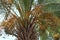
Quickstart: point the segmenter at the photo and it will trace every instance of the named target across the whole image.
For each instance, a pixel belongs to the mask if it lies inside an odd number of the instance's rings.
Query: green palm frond
[[[25,7],[25,11],[27,11],[31,10],[31,7],[34,0],[23,0],[24,5]]]

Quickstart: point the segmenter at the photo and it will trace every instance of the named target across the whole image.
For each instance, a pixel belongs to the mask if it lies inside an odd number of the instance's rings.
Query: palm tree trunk
[[[25,30],[21,31],[20,29],[17,34],[18,35],[17,39],[18,37],[18,40],[37,40],[37,32],[33,29],[31,30],[28,31],[28,29],[25,33]],[[23,28],[22,27],[22,29],[23,29]]]

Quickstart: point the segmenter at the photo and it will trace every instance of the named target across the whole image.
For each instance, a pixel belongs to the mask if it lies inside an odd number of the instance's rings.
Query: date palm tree
[[[3,1],[5,0],[0,0],[1,4],[0,2],[1,8],[2,8],[6,11],[5,15],[5,19],[2,23],[2,27],[3,25],[6,31],[6,33],[7,33],[11,34],[17,37],[18,39],[19,40],[39,40],[38,38],[40,37],[40,40],[45,40],[49,40],[49,37],[51,37],[55,40],[59,40],[60,35],[59,37],[60,33],[59,35],[60,32],[59,29],[60,31],[60,19],[58,14],[60,9],[59,6],[60,8],[60,2],[57,2],[60,0],[52,0],[54,1],[50,0],[36,0],[36,3],[35,0],[7,0]],[[19,16],[17,15],[19,12]],[[16,10],[18,11],[13,11]],[[16,9],[13,9],[14,8]]]

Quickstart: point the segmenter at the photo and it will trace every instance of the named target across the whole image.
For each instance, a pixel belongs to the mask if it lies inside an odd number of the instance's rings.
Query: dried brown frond
[[[60,36],[60,34],[57,33],[53,34],[53,36],[54,40],[59,40]]]
[[[35,6],[35,7],[32,11],[32,15],[38,17],[44,13],[44,11],[40,8],[43,8],[39,5]]]
[[[12,4],[13,0],[8,0],[6,1],[10,4]]]
[[[2,23],[2,27],[3,26],[9,29],[15,28],[14,27],[14,26],[16,22],[16,20],[17,20],[15,15],[12,15],[13,17],[6,20]]]
[[[44,32],[46,29],[46,27],[45,26],[41,24],[40,26],[40,30]]]
[[[12,4],[13,2],[13,0],[1,0],[2,3]]]

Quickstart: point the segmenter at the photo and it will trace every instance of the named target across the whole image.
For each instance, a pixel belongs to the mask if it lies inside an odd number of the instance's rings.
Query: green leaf
[[[40,4],[44,2],[44,0],[38,0],[39,5]]]
[[[41,39],[39,40],[47,40],[48,36],[47,36],[46,32],[45,32],[41,34],[40,37]]]
[[[19,0],[19,4],[22,10],[23,13],[25,10],[25,8],[23,0]]]
[[[58,11],[56,11],[54,12],[56,16],[60,18],[60,10]]]
[[[25,7],[25,11],[29,11],[31,8],[32,4],[34,0],[23,0],[24,5]]]
[[[48,12],[52,12],[59,11],[60,9],[60,4],[58,3],[52,3],[48,4],[43,7],[44,11]]]
[[[50,0],[38,0],[38,3],[41,4],[52,3],[60,3],[60,0],[52,0],[54,1]]]

